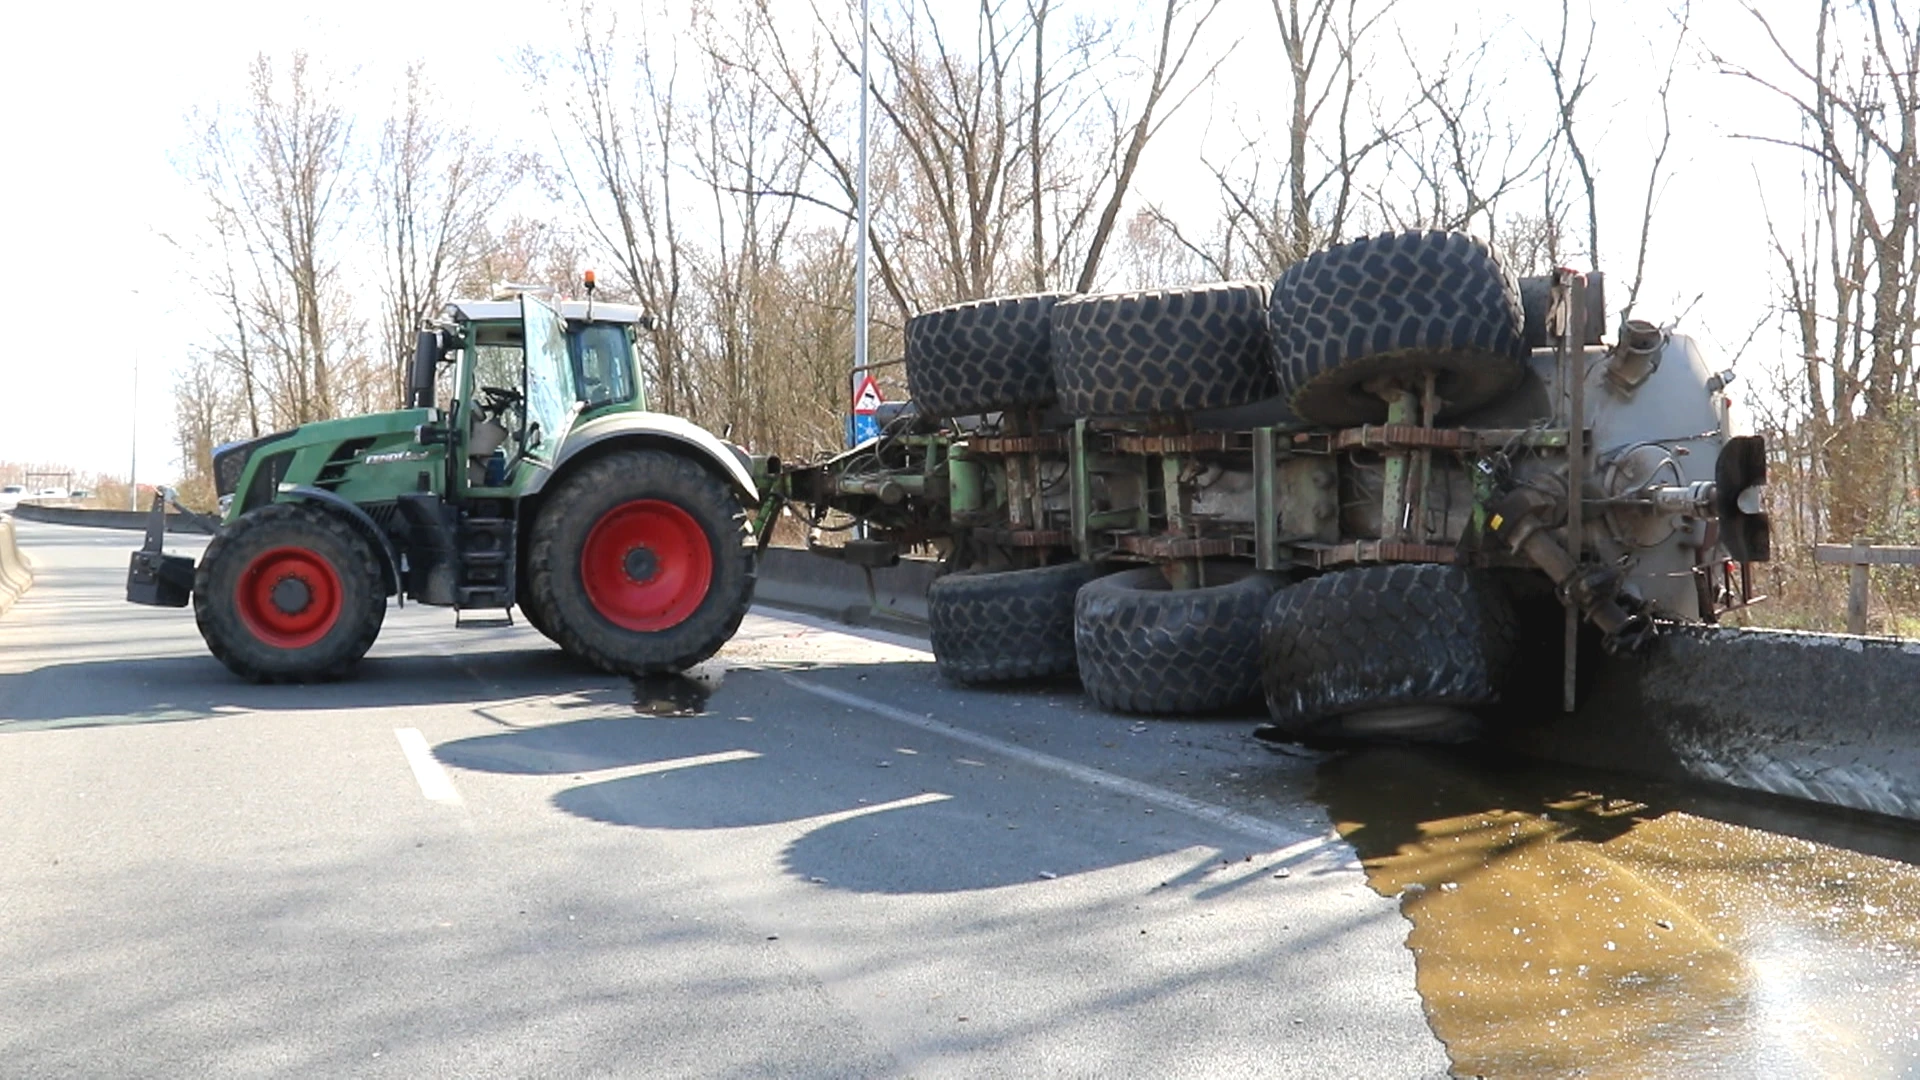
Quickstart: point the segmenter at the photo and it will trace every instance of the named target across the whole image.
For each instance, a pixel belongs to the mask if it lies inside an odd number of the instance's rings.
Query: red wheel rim
[[[313,645],[335,627],[344,603],[339,575],[327,559],[306,547],[288,546],[273,548],[256,556],[242,569],[234,595],[240,619],[259,640],[278,648],[293,649]]]
[[[694,517],[678,506],[661,500],[634,500],[614,507],[601,516],[589,532],[582,551],[580,569],[582,584],[592,605],[603,618],[624,629],[640,632],[662,631],[680,624],[692,615],[706,597],[712,581],[713,557],[707,536]]]

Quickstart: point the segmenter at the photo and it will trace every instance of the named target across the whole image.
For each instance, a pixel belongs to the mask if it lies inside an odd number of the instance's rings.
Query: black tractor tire
[[[529,609],[551,618],[551,635],[564,650],[610,673],[637,676],[683,671],[714,655],[733,635],[751,604],[755,575],[755,553],[746,531],[746,510],[727,482],[695,460],[676,452],[649,449],[615,451],[566,474],[536,513],[529,542]]]
[[[560,644],[554,620],[549,617],[533,597],[529,589],[517,598],[517,602],[521,615],[528,624],[539,633],[553,643]]]
[[[1436,564],[1374,565],[1335,571],[1280,590],[1269,607],[1262,632],[1262,683],[1274,731],[1287,738],[1354,738],[1374,733],[1398,741],[1455,741],[1472,730],[1471,708],[1497,703],[1506,687],[1516,646],[1517,624],[1509,598],[1497,584],[1460,567]]]
[[[1095,703],[1107,709],[1133,713],[1188,714],[1219,711],[1255,700],[1260,692],[1260,632],[1267,605],[1285,579],[1242,564],[1208,564],[1205,587],[1175,591],[1157,566],[1127,570],[1094,580],[1080,589],[1075,604],[1075,645],[1082,688]]]
[[[1043,293],[972,301],[918,314],[907,321],[905,329],[905,364],[911,398],[922,414],[946,418],[1049,405],[1055,398],[1055,385],[1049,358],[1049,311],[1067,293]]]
[[[1229,282],[1183,288],[1074,297],[1055,304],[1052,311],[1052,362],[1062,408],[1073,417],[1121,417],[1186,414],[1193,411],[1244,405],[1275,394],[1276,386],[1269,360],[1268,286],[1255,282]]]
[[[1075,671],[1074,598],[1079,588],[1100,575],[1097,566],[1075,562],[1039,568],[981,573],[965,572],[936,577],[927,591],[931,644],[940,675],[962,685],[1045,678]]]
[[[237,675],[262,683],[326,681],[344,677],[369,650],[383,625],[388,593],[383,565],[376,546],[356,525],[326,508],[306,503],[272,503],[239,518],[209,543],[196,569],[192,600],[196,623],[211,653]]]
[[[1300,418],[1319,425],[1344,426],[1381,422],[1386,416],[1386,402],[1366,388],[1369,382],[1399,376],[1418,392],[1421,373],[1434,372],[1443,416],[1462,414],[1499,398],[1518,383],[1528,351],[1517,284],[1485,242],[1461,233],[1410,230],[1360,239],[1321,251],[1286,269],[1274,283],[1269,309],[1274,366],[1281,389]]]

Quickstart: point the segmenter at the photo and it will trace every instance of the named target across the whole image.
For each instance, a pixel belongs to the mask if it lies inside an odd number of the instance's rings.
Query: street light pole
[[[869,70],[869,45],[870,37],[869,0],[861,0],[860,92],[857,181],[856,271],[854,305],[854,370],[849,389],[850,394],[856,390],[868,364],[868,272],[869,216],[868,180],[869,164],[869,130],[868,101],[871,86]],[[855,433],[851,421],[848,426],[850,440]]]
[[[139,405],[138,401],[139,349],[137,341],[132,348],[133,371],[132,382],[132,417],[130,427],[131,440],[129,478],[129,489],[130,509],[136,511],[140,510],[137,477],[137,448]]]

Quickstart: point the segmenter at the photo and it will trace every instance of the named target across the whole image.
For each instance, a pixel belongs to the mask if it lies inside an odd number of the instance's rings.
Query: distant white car
[[[0,485],[0,510],[12,510],[26,494],[25,489],[22,485],[14,484]]]

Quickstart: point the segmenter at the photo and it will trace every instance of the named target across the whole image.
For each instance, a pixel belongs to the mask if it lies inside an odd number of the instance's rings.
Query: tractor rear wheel
[[[755,572],[744,507],[725,481],[686,456],[655,449],[609,453],[566,477],[539,510],[531,532],[528,611],[533,622],[569,652],[613,674],[642,675],[682,671],[712,656],[733,636],[750,605]]]
[[[550,641],[560,644],[554,628],[554,622],[534,598],[529,589],[518,597],[517,603],[522,616],[529,625]]]
[[[366,654],[383,624],[387,597],[380,560],[372,543],[353,525],[323,508],[301,503],[274,503],[243,516],[210,543],[196,570],[193,599],[196,622],[212,654],[236,674],[257,682],[330,680],[344,675]]]

